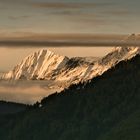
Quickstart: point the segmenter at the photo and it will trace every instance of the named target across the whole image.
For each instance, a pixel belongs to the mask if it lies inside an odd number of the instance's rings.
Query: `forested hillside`
[[[72,86],[58,94],[56,93],[48,97],[43,99],[40,104],[38,103],[31,107],[29,107],[24,111],[18,113],[12,114],[0,115],[1,119],[0,120],[1,127],[0,128],[0,139],[3,140],[69,140],[140,140],[140,74],[140,56],[137,56],[128,61],[121,62],[101,76],[96,77],[89,82]],[[3,121],[4,118],[5,124]]]

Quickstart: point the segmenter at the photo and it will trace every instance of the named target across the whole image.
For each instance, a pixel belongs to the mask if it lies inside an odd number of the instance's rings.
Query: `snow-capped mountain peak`
[[[59,69],[64,66],[68,59],[67,57],[58,55],[53,53],[53,52],[46,50],[41,50],[37,52],[35,52],[33,53],[28,56],[24,59],[23,59],[21,63],[16,66],[13,70],[6,74],[5,74],[4,78],[7,79],[34,79],[45,78],[49,78],[48,74],[57,69]]]
[[[77,77],[79,77],[85,71],[89,65],[93,65],[93,64],[97,58],[91,57],[76,57],[70,58],[56,54],[48,50],[41,50],[37,52],[35,52],[29,55],[24,59],[16,66],[15,66],[13,70],[3,75],[3,79],[10,79],[17,80],[21,79],[32,80],[39,80],[37,79],[46,80],[50,80],[65,81],[67,78],[67,81],[74,79]],[[64,73],[64,77],[63,75]]]
[[[113,67],[117,64],[122,61],[126,61],[130,59],[138,54],[140,54],[140,48],[132,46],[133,47],[120,46],[119,47],[115,47],[112,51],[105,56],[99,59],[92,57],[77,57],[69,58],[65,56],[58,55],[50,51],[46,50],[41,50],[30,55],[23,59],[21,63],[16,66],[13,70],[5,74],[4,73],[3,79],[16,79],[14,80],[23,79],[27,79],[32,80],[32,79],[36,80],[40,79],[45,80],[50,80],[57,81],[61,83],[63,83],[62,87],[66,87],[72,84],[83,82],[87,81],[99,75],[102,75],[104,72]],[[139,37],[133,34],[130,36],[121,41],[133,41],[138,40]]]
[[[140,54],[140,47],[130,46],[129,47],[125,46],[121,46],[119,47],[114,47],[114,49],[109,53],[108,54],[97,61],[94,66],[91,70],[87,77],[83,80],[86,81],[84,80],[89,80],[96,76],[101,75],[106,71],[111,68],[117,64],[122,61],[126,61],[134,57],[139,54]],[[126,42],[131,41],[135,41],[139,39],[139,37],[137,35],[133,34],[129,36],[123,40],[122,41]]]

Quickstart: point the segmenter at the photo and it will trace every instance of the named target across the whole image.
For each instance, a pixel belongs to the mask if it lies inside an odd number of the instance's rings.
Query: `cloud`
[[[45,85],[44,86],[44,82],[37,82],[36,84],[32,81],[27,81],[17,82],[17,83],[15,82],[11,83],[6,81],[4,82],[5,81],[0,81],[0,100],[3,100],[17,102],[21,103],[32,104],[36,102],[41,100],[42,98],[46,97],[51,94],[57,91],[59,91],[61,90],[57,88],[51,89],[47,88],[47,84]]]
[[[32,4],[34,6],[32,7],[43,8],[58,9],[62,10],[63,9],[70,9],[85,8],[92,8],[100,6],[108,6],[113,3],[89,3],[85,2],[81,3],[75,2],[71,3],[73,2],[37,2]]]
[[[131,13],[131,12],[125,9],[114,9],[110,10],[106,10],[101,13],[104,14],[116,16],[122,17],[123,15],[123,17],[127,15],[130,15]]]
[[[27,40],[25,39],[34,40],[45,40],[49,39],[50,40],[64,40],[64,39],[66,40],[77,39],[75,40],[80,39],[78,40],[83,39],[81,40],[85,39],[87,40],[88,39],[92,39],[90,40],[97,39],[95,40],[100,39],[120,39],[125,36],[124,35],[118,34],[92,34],[84,33],[86,34],[78,33],[62,34],[58,33],[54,34],[41,33],[27,32],[12,32],[10,33],[5,31],[5,32],[1,34],[0,32],[0,40],[4,40],[8,39],[11,40],[9,39],[13,40],[11,39],[17,40],[15,39],[20,39]]]
[[[14,32],[16,33],[6,34],[0,34],[0,46],[15,47],[29,46],[32,47],[42,47],[46,46],[51,47],[59,47],[64,46],[68,47],[75,46],[81,46],[79,47],[86,46],[91,46],[89,47],[96,46],[113,46],[117,44],[115,43],[120,43],[122,42],[118,42],[126,35],[107,35],[81,34],[50,34],[26,33],[20,33]]]
[[[50,94],[55,92],[57,90],[46,90],[38,86],[26,87],[24,88],[16,86],[18,87],[10,87],[4,86],[0,86],[0,100],[3,100],[16,102],[30,104],[36,103],[34,102],[39,101],[43,98],[49,95]]]
[[[9,19],[15,20],[22,19],[30,18],[32,16],[26,15],[22,15],[24,16],[9,16]]]
[[[0,34],[0,46],[3,47],[3,46],[8,47],[30,47],[53,47],[69,47],[73,46],[82,47],[88,46],[86,47],[104,46],[140,46],[140,37],[138,34],[137,40],[133,41],[121,41],[129,35],[117,35],[109,34],[111,35],[103,34],[63,34],[46,34],[30,33],[26,32],[20,33],[16,32],[12,34]]]
[[[103,40],[99,41],[29,41],[27,40],[23,41],[15,40],[17,41],[13,40],[15,41],[5,40],[7,41],[0,41],[0,46],[3,47],[3,46],[6,47],[19,47],[17,48],[22,47],[26,47],[26,46],[31,48],[32,47],[46,47],[44,46],[49,47],[73,47],[71,46],[78,47],[93,47],[98,46],[98,47],[102,46],[106,47],[119,46],[125,47],[126,46],[140,46],[140,41],[132,42],[134,41],[129,42],[117,41],[101,41]]]

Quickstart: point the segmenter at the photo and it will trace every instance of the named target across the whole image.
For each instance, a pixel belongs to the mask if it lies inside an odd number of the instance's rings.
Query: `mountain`
[[[39,103],[37,103],[26,111],[10,115],[1,116],[0,123],[1,124],[0,131],[0,139],[5,140],[31,140],[45,140],[43,139],[50,140],[48,139],[57,140],[122,140],[140,140],[140,85],[139,87],[140,80],[140,55],[138,54],[126,61],[122,61],[117,64],[113,67],[99,76],[90,80],[90,82],[84,83],[80,83],[76,85],[72,85],[67,89],[66,89],[59,94],[55,93],[44,99]]]
[[[85,72],[89,65],[94,65],[95,60],[99,59],[98,58],[92,57],[77,57],[69,58],[65,56],[58,55],[50,51],[46,50],[41,50],[39,51],[34,53],[28,56],[24,59],[23,59],[21,63],[16,66],[15,66],[13,70],[3,75],[2,79],[10,79],[17,80],[21,79],[32,80],[52,80],[61,81],[61,76],[58,75],[62,75],[67,72],[67,74],[65,80],[65,81],[69,81],[71,78],[74,79],[80,75],[81,75],[82,72]]]
[[[57,69],[60,69],[65,65],[68,60],[68,58],[63,56],[57,55],[50,51],[46,50],[42,50],[37,52],[36,52],[28,56],[24,59],[23,59],[21,63],[16,66],[13,70],[7,73],[4,77],[6,79],[16,79],[14,80],[21,79],[34,79],[49,78],[50,73],[53,73],[51,72]]]
[[[2,79],[2,78],[5,73],[6,72],[0,71],[0,79]]]
[[[138,54],[140,54],[140,48],[138,47],[116,47],[115,49],[104,57],[96,61],[95,62],[93,65],[89,65],[84,68],[82,66],[81,70],[79,67],[73,70],[69,71],[69,69],[64,69],[63,72],[59,73],[58,77],[56,78],[59,80],[63,80],[61,81],[68,79],[66,78],[71,78],[67,80],[74,82],[72,83],[78,83],[82,81],[83,82],[87,81],[97,76],[101,75],[106,71],[113,67],[117,64],[122,61],[124,61],[128,60],[132,58]],[[69,77],[69,76],[72,71],[75,71],[72,74],[73,77]]]
[[[30,55],[23,59],[21,63],[16,66],[13,70],[3,75],[3,79],[12,79],[16,80],[20,79],[37,80],[50,80],[57,81],[64,84],[60,85],[61,86],[66,87],[72,84],[75,84],[81,82],[87,81],[99,75],[102,75],[104,72],[113,67],[118,63],[125,60],[125,61],[130,59],[136,55],[140,53],[140,48],[138,47],[115,47],[110,53],[103,57],[99,59],[92,57],[84,57],[86,58],[79,57],[69,58],[65,56],[61,56],[47,50],[41,50]],[[138,36],[133,34],[121,41],[127,42],[137,40]]]

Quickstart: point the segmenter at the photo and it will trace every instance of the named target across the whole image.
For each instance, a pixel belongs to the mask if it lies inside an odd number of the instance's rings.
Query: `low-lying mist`
[[[45,82],[29,81],[16,82],[12,83],[14,82],[1,81],[0,84],[0,100],[16,102],[21,103],[28,104],[32,104],[36,102],[41,100],[42,98],[46,97],[51,94],[57,91],[61,91],[60,90],[58,87],[51,85],[49,86],[53,88],[48,88],[50,87],[44,85],[47,85],[47,81],[45,84]]]

